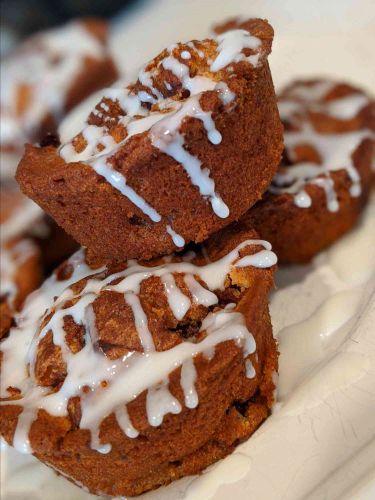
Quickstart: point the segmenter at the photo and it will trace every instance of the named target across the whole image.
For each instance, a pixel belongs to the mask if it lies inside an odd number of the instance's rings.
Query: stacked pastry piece
[[[249,225],[234,222],[259,200],[274,176],[282,154],[282,129],[267,59],[274,34],[268,22],[255,19],[214,39],[177,44],[164,51],[141,70],[138,80],[127,88],[108,90],[90,115],[84,129],[66,145],[28,146],[16,175],[22,188],[85,247],[64,264],[28,299],[17,323],[2,343],[2,373],[1,434],[20,451],[29,452],[90,491],[113,496],[138,494],[188,474],[193,474],[232,451],[236,444],[250,435],[268,415],[272,404],[278,357],[267,306],[276,256]]]
[[[25,142],[55,142],[53,135],[62,117],[91,92],[113,82],[118,74],[108,52],[107,43],[106,24],[99,20],[88,19],[69,23],[63,27],[34,35],[19,47],[1,64],[1,104],[0,173],[1,219],[0,223],[1,245],[1,269],[0,276],[2,284],[0,300],[1,316],[0,331],[5,334],[10,324],[10,315],[20,307],[26,295],[40,284],[43,274],[72,253],[78,246],[51,220],[47,219],[39,207],[20,193],[14,179],[16,167],[23,153]]]

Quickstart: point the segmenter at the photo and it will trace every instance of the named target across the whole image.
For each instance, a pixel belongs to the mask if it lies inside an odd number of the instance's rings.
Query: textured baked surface
[[[203,77],[204,82],[223,83],[235,96],[234,101],[225,104],[219,90],[207,90],[198,94],[198,105],[206,116],[210,115],[223,140],[218,144],[211,143],[200,116],[184,115],[179,129],[172,136],[172,143],[178,134],[184,141],[183,150],[201,162],[201,171],[209,170],[209,177],[214,181],[215,189],[229,209],[229,217],[218,217],[207,197],[201,193],[184,168],[170,155],[155,147],[152,138],[152,130],[137,134],[124,141],[109,158],[106,166],[116,173],[120,173],[128,186],[160,214],[160,222],[153,221],[135,204],[95,171],[89,160],[66,163],[55,147],[37,148],[29,145],[18,169],[17,178],[24,192],[33,199],[79,242],[101,256],[119,260],[133,257],[146,259],[171,252],[178,248],[166,230],[168,225],[187,242],[200,242],[241,215],[261,197],[275,172],[282,150],[282,130],[278,114],[272,81],[266,58],[271,49],[273,30],[265,21],[255,19],[243,24],[244,32],[260,40],[257,52],[247,47],[239,54],[244,58],[213,72],[210,65],[218,52],[219,40],[208,40],[179,44],[163,52],[148,64],[136,84],[130,87],[130,95],[138,97],[147,93],[148,98],[141,102],[141,113],[153,116],[159,112],[167,113],[162,104],[188,106],[194,92],[189,96],[181,81],[171,70],[165,68],[165,60],[170,58],[187,68],[189,81]],[[104,98],[88,119],[88,126],[100,127],[105,131],[107,140],[118,143],[126,137],[127,114],[116,99]],[[81,158],[92,144],[80,133],[69,146],[75,153],[71,157]],[[96,157],[107,147],[99,142],[95,150]],[[257,57],[257,64],[250,63],[248,57]],[[190,53],[189,59],[184,59],[182,53]],[[140,117],[133,117],[131,125]],[[148,80],[151,74],[152,85]]]
[[[296,205],[293,194],[286,192],[266,192],[263,197],[244,217],[258,232],[261,236],[271,242],[281,264],[306,263],[320,251],[335,241],[354,226],[367,200],[371,187],[373,166],[375,162],[375,103],[360,90],[347,84],[324,81],[301,81],[290,85],[281,95],[279,101],[281,117],[285,128],[285,138],[300,131],[308,125],[316,132],[315,146],[309,142],[309,135],[301,134],[301,139],[291,147],[287,146],[279,172],[286,173],[291,166],[301,167],[306,163],[318,165],[322,163],[321,155],[318,149],[331,136],[332,156],[341,154],[340,150],[346,147],[344,140],[352,141],[352,146],[342,167],[354,166],[360,177],[360,193],[357,197],[350,194],[353,183],[345,168],[330,172],[329,176],[334,182],[334,189],[338,204],[338,211],[329,211],[326,192],[322,187],[308,181],[301,187],[311,198],[311,207],[300,207]],[[284,117],[282,106],[286,104],[290,109],[285,108]],[[320,178],[328,178],[324,174]],[[341,115],[336,113],[341,109]],[[353,106],[357,100],[358,105]]]
[[[184,395],[180,382],[181,368],[176,369],[169,374],[169,392],[181,403],[182,411],[176,415],[168,413],[159,427],[149,425],[146,410],[147,390],[126,406],[134,427],[139,431],[138,437],[128,438],[121,429],[113,412],[105,417],[100,426],[100,442],[112,444],[111,451],[105,455],[90,448],[90,431],[80,428],[81,409],[78,397],[72,398],[68,404],[68,416],[54,417],[41,409],[31,426],[29,437],[35,456],[71,479],[87,487],[91,492],[113,496],[135,495],[168,483],[183,476],[200,472],[203,468],[230,453],[238,443],[250,436],[268,415],[273,399],[274,384],[273,377],[277,367],[277,353],[268,310],[268,293],[273,284],[272,269],[231,266],[222,290],[217,290],[218,304],[212,308],[193,304],[181,321],[177,321],[169,305],[159,279],[152,277],[141,282],[139,296],[157,351],[169,350],[184,342],[200,342],[207,334],[200,329],[200,324],[209,313],[221,310],[229,303],[235,304],[234,312],[243,313],[244,320],[256,343],[256,351],[244,358],[243,349],[235,341],[225,341],[217,344],[213,355],[198,354],[193,360],[197,374],[195,386],[199,397],[199,406],[190,409],[184,406]],[[123,295],[104,289],[92,304],[96,319],[96,342],[103,355],[115,360],[131,351],[142,352],[131,311],[124,301]],[[52,335],[48,334],[38,342],[34,383],[55,392],[59,390],[66,375],[65,366],[58,347],[53,344]],[[221,259],[240,244],[257,237],[256,233],[242,224],[238,224],[211,239],[205,246],[204,257],[199,248],[195,248],[196,254],[192,261],[198,266]],[[1,406],[0,430],[6,440],[12,443],[18,417],[22,409],[16,402],[9,401],[9,405]],[[73,353],[82,350],[82,326],[75,324],[71,316],[66,316],[64,321],[65,339]],[[261,248],[257,243],[247,243],[239,251],[238,259],[253,254]],[[62,280],[67,279],[74,270],[70,262],[57,269],[56,278]],[[173,273],[176,282],[183,293],[189,296],[183,273]],[[103,280],[108,273],[118,272],[124,265],[117,264],[98,275]],[[41,324],[41,330],[56,312],[53,306],[46,314]],[[87,278],[71,286],[79,294],[87,283]],[[249,379],[246,373],[246,359],[250,360],[255,371]],[[10,392],[15,399],[19,396],[14,387]],[[208,286],[203,281],[198,280],[202,287]],[[102,263],[92,261],[91,265],[97,266]],[[181,261],[181,257],[175,257],[171,260]],[[70,302],[62,307],[71,307]],[[162,260],[151,264],[161,264]]]
[[[39,142],[46,133],[54,133],[61,118],[70,110],[93,92],[112,83],[117,77],[117,71],[107,48],[107,23],[99,19],[89,18],[75,21],[55,29],[38,33],[29,38],[5,59],[2,64],[1,99],[1,116],[3,133],[0,148],[2,158],[1,177],[12,177],[15,172],[15,167],[24,149],[24,142]]]

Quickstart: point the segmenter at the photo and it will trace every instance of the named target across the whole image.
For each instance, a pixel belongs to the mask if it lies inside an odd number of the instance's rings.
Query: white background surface
[[[365,85],[370,90],[375,91],[375,68],[374,57],[375,35],[375,2],[371,0],[158,0],[154,1],[144,0],[135,8],[120,19],[113,41],[114,50],[120,64],[129,75],[141,64],[151,58],[159,51],[175,41],[186,41],[195,37],[206,37],[212,23],[240,15],[246,17],[262,17],[268,19],[275,31],[273,50],[270,61],[276,87],[283,85],[296,76],[332,75]]]
[[[212,468],[198,480],[184,479],[167,488],[144,495],[149,500],[203,499],[276,500],[345,500],[352,499],[371,500],[375,498],[375,317],[374,293],[375,249],[375,206],[373,202],[362,226],[319,257],[313,265],[279,271],[278,276],[279,290],[272,296],[271,311],[275,332],[280,338],[281,359],[280,384],[283,394],[283,403],[254,436],[231,456]],[[335,76],[358,84],[375,92],[375,2],[370,0],[312,1],[288,0],[284,1],[161,0],[153,2],[145,1],[117,20],[112,40],[114,53],[128,77],[142,64],[171,42],[206,36],[211,23],[236,15],[266,17],[275,28],[275,40],[270,62],[277,88],[297,77],[324,75]],[[76,500],[91,497],[30,458],[19,457],[14,451],[8,451],[2,465],[4,499]],[[293,335],[293,324],[297,324],[297,330],[310,333],[305,343]],[[298,361],[302,353],[305,363],[299,366]]]

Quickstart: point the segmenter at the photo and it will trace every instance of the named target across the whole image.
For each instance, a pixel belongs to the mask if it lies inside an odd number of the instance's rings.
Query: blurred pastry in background
[[[1,217],[4,222],[1,228],[1,239],[5,257],[5,249],[10,250],[19,238],[26,238],[40,255],[43,275],[48,274],[52,269],[76,250],[77,244],[53,221],[46,216],[36,204],[22,195],[13,179],[19,159],[22,155],[25,142],[38,141],[44,144],[58,143],[55,133],[58,125],[66,113],[97,89],[110,84],[117,78],[117,71],[111,57],[107,44],[107,23],[98,19],[84,19],[71,22],[63,26],[33,35],[13,51],[2,63],[1,70],[2,75],[0,98],[1,142],[0,146],[1,164]],[[12,262],[10,253],[6,261]],[[17,250],[27,247],[22,247],[17,243]],[[3,275],[6,266],[3,261]],[[30,291],[32,286],[23,289]],[[23,302],[17,299],[14,304]],[[41,272],[40,266],[35,273]]]
[[[21,307],[27,295],[37,288],[41,282],[43,276],[40,251],[37,245],[32,238],[26,236],[27,230],[29,226],[40,220],[43,212],[30,200],[24,197],[21,193],[2,190],[0,194],[0,338],[7,334],[12,324],[14,315]]]
[[[97,89],[111,84],[117,77],[117,71],[107,46],[107,23],[101,20],[89,18],[70,22],[63,26],[35,34],[29,38],[8,55],[1,65],[1,109],[0,113],[1,129],[0,149],[1,153],[1,177],[12,177],[26,142],[40,141],[46,133],[54,133],[59,122],[68,111]]]
[[[18,169],[17,178],[23,191],[38,203],[70,234],[83,245],[102,257],[120,260],[135,258],[147,259],[181,249],[186,243],[203,241],[212,233],[237,219],[261,197],[276,171],[282,152],[282,129],[278,114],[274,89],[267,61],[273,38],[273,29],[265,20],[253,19],[243,23],[243,29],[226,32],[212,39],[175,44],[161,53],[141,70],[136,83],[125,88],[109,88],[90,115],[85,128],[70,141],[59,147],[52,145],[40,148],[29,145]]]
[[[37,288],[43,279],[59,264],[73,253],[78,247],[77,243],[70,237],[33,202],[22,194],[17,188],[13,182],[3,182],[0,191],[0,259],[1,263],[0,282],[1,333],[5,334],[12,321],[14,314],[19,310],[28,294]]]
[[[252,224],[262,237],[271,242],[281,264],[306,263],[320,251],[335,241],[354,226],[367,202],[371,187],[375,165],[375,101],[359,89],[347,83],[328,80],[307,80],[294,82],[280,94],[278,107],[285,130],[284,135],[285,149],[283,159],[277,173],[262,200],[244,216],[247,222]]]

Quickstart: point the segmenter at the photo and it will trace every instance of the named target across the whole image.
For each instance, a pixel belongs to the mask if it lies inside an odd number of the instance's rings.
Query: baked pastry
[[[263,199],[245,215],[246,223],[251,224],[261,236],[271,242],[281,264],[307,263],[313,256],[339,238],[355,224],[368,199],[375,162],[375,102],[362,91],[348,84],[325,80],[309,80],[294,82],[279,97],[279,112],[285,128],[284,138],[285,144],[284,157],[278,172]]]
[[[176,44],[163,51],[140,72],[136,83],[124,89],[109,89],[89,117],[85,129],[70,142],[58,148],[53,146],[39,148],[29,145],[18,168],[17,179],[23,191],[40,205],[75,239],[103,258],[122,260],[133,258],[147,259],[172,252],[190,242],[201,242],[211,234],[238,218],[260,198],[275,173],[282,152],[282,129],[278,114],[272,81],[267,61],[274,32],[267,21],[252,19],[243,24],[243,28],[226,32],[213,39]]]
[[[19,310],[28,294],[38,287],[42,279],[42,274],[39,249],[31,239],[24,236],[24,232],[28,224],[41,214],[41,210],[34,204],[20,193],[2,190],[0,194],[0,319],[0,339],[7,334],[13,322],[14,313]],[[19,215],[25,209],[25,217]]]
[[[213,237],[202,247],[144,264],[134,261],[104,265],[82,250],[60,267],[27,304],[22,321],[1,344],[2,357],[0,433],[20,451],[30,453],[71,480],[95,493],[113,496],[136,495],[189,474],[194,474],[231,452],[238,443],[250,436],[269,414],[274,392],[273,376],[277,368],[277,353],[268,310],[268,293],[273,284],[272,274],[276,258],[268,243],[259,241],[255,232],[239,223]]]
[[[117,78],[117,71],[107,48],[107,26],[105,22],[97,19],[82,19],[51,30],[39,33],[28,39],[1,64],[1,90],[0,94],[1,104],[1,169],[2,177],[13,177],[18,161],[22,155],[25,142],[40,141],[47,132],[55,132],[60,119],[79,102],[94,91],[110,84]]]

